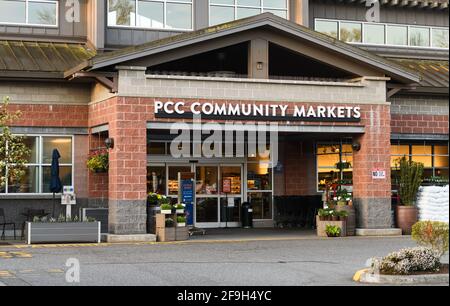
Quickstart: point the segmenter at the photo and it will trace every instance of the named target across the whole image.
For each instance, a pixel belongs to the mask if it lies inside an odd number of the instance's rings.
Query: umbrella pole
[[[53,191],[53,206],[52,213],[52,217],[55,218],[55,194]]]

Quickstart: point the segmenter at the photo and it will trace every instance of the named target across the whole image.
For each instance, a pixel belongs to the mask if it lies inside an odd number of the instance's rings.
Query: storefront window
[[[178,173],[181,172],[191,172],[191,167],[189,166],[169,166],[168,169],[168,194],[171,195],[178,195],[179,184],[178,183]]]
[[[444,144],[423,142],[422,143],[404,144],[397,143],[391,145],[391,167],[393,190],[397,190],[398,178],[399,173],[398,166],[399,159],[405,156],[410,160],[424,164],[423,184],[433,184],[437,177],[440,180],[448,180],[449,159],[448,150],[448,144]]]
[[[166,167],[164,166],[151,166],[147,168],[147,186],[148,192],[150,192],[165,195],[166,193]]]
[[[108,0],[108,26],[119,26],[138,27],[145,28],[191,30],[192,28],[192,19],[193,9],[192,0]]]
[[[228,178],[231,182],[231,194],[241,194],[241,187],[242,189],[241,182],[241,167],[237,166],[224,166],[220,167],[221,171],[221,175],[222,181]]]
[[[71,186],[72,184],[72,167],[68,166],[60,166],[59,171],[60,179],[63,186]],[[42,166],[43,176],[43,183],[42,190],[43,188],[43,193],[51,193],[50,189],[51,179],[51,167],[49,166],[44,166],[43,168]]]
[[[325,190],[326,186],[333,183],[350,186],[352,185],[353,150],[350,144],[328,143],[321,144],[319,143],[316,150],[317,160],[318,184],[318,190],[320,191]]]
[[[15,182],[10,181],[8,184],[8,193],[39,193],[39,178],[38,176],[39,172],[37,166],[28,166],[25,170],[25,174],[19,181]]]
[[[247,190],[272,190],[272,170],[269,163],[248,163],[247,168]]]
[[[423,163],[425,168],[431,168],[432,166],[432,146],[430,145],[412,145],[412,161]]]
[[[271,219],[272,217],[272,193],[260,192],[249,192],[248,194],[248,198],[251,204],[252,204],[253,214],[253,219]]]
[[[206,198],[197,198],[196,201],[196,221],[197,223],[208,222],[218,222],[218,200],[217,196],[212,198],[208,197]]]
[[[60,168],[60,178],[63,186],[67,185],[71,186],[73,184],[72,179],[73,156],[72,147],[72,137],[46,136],[26,136],[23,141],[30,151],[30,155],[28,156],[24,175],[17,183],[9,180],[3,188],[3,192],[10,193],[50,193],[50,185],[52,154],[53,150],[57,149],[61,156],[59,160]]]
[[[210,195],[218,193],[218,167],[210,166],[200,166],[196,168],[196,194]]]

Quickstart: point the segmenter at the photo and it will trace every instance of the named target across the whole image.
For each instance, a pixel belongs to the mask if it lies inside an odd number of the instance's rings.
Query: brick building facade
[[[321,16],[322,1],[288,1],[287,7],[276,12],[287,16],[281,17],[267,13],[218,25],[206,22],[196,15],[192,31],[147,31],[153,38],[141,42],[143,29],[113,27],[105,21],[104,0],[95,6],[88,0],[83,3],[91,11],[85,27],[73,26],[81,36],[58,33],[46,34],[53,48],[32,33],[22,45],[23,36],[3,33],[0,26],[0,53],[5,55],[0,63],[0,95],[11,97],[11,111],[21,110],[22,118],[14,123],[13,132],[26,136],[37,157],[28,163],[27,176],[18,183],[11,183],[0,188],[0,205],[19,226],[23,221],[23,211],[29,209],[51,210],[52,202],[48,187],[48,151],[57,147],[62,153],[63,183],[74,186],[77,197],[75,212],[83,215],[83,208],[107,208],[109,232],[113,234],[141,234],[147,232],[147,193],[152,192],[164,193],[176,202],[177,173],[189,171],[198,175],[194,224],[201,227],[223,227],[225,222],[239,227],[239,206],[246,201],[252,202],[255,211],[254,226],[270,227],[289,222],[295,225],[310,226],[316,209],[322,206],[322,192],[331,181],[338,180],[352,193],[357,214],[357,227],[372,229],[393,227],[391,212],[395,204],[395,158],[405,155],[425,162],[428,179],[435,177],[448,178],[448,47],[426,48],[378,46],[368,43],[354,44],[324,35],[321,22],[335,22]],[[185,123],[191,134],[195,129],[193,117],[170,114],[166,109],[156,114],[155,103],[183,102],[183,110],[188,114],[193,103],[223,105],[264,105],[287,106],[286,119],[278,113],[271,117],[226,115],[202,119],[202,123],[217,123],[222,128],[228,123],[276,123],[278,128],[278,159],[276,163],[258,160],[252,155],[229,158],[174,158],[168,149],[175,136],[169,133],[173,123]],[[350,120],[329,116],[296,119],[292,117],[295,107],[358,107],[362,116]],[[231,197],[235,202],[231,220],[224,220],[225,198],[219,187],[222,177],[229,177],[239,185]],[[109,150],[109,173],[93,173],[85,167],[89,155],[100,150]],[[448,22],[440,15],[449,8],[434,7],[435,24],[428,25],[430,33],[448,30]],[[332,1],[337,10],[360,5]],[[31,64],[39,56],[49,64],[44,67],[35,67]],[[349,162],[350,168],[339,174],[336,163]],[[252,130],[247,130],[244,136],[246,155]],[[209,4],[202,0],[195,7],[196,12]],[[113,148],[105,148],[105,139],[114,140]],[[373,177],[374,170],[385,174],[381,179]],[[419,8],[395,8],[409,13]],[[124,41],[131,37],[133,41],[124,46]],[[387,30],[393,20],[385,20]],[[56,214],[64,211],[58,204]]]

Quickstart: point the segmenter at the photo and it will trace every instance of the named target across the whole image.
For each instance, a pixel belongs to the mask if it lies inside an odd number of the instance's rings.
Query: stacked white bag
[[[420,187],[417,198],[417,205],[419,212],[419,220],[423,221],[424,220],[436,221],[449,222],[449,185],[441,187],[442,186],[426,186]]]

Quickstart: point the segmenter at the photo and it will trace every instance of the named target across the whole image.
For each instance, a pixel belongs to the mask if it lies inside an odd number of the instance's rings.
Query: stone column
[[[109,171],[109,232],[112,234],[146,234],[146,195],[147,191],[146,182],[146,122],[145,118],[146,106],[140,104],[140,98],[135,98],[117,97],[110,100],[114,115],[109,123],[109,137],[114,138],[114,148],[110,150]]]
[[[354,205],[356,210],[357,224],[357,228],[374,229],[391,228],[391,199],[390,156],[390,113],[389,106],[385,105],[372,105],[366,109],[362,114],[362,121],[365,125],[365,134],[353,138],[354,142],[358,142],[361,146],[360,151],[353,151],[353,191]],[[372,170],[376,169],[383,170],[386,174],[385,179],[376,179],[372,178]]]

